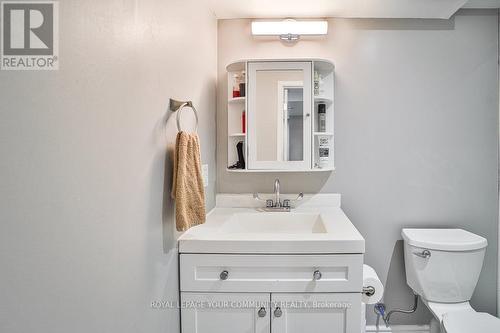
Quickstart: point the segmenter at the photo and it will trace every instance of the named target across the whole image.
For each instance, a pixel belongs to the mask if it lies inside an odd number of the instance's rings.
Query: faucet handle
[[[253,198],[258,201],[261,201],[266,202],[267,200],[260,198],[259,194],[257,193],[253,193]]]
[[[298,196],[294,199],[287,199],[283,200],[283,207],[287,208],[291,208],[291,203],[299,201],[303,199],[303,194],[302,192],[298,194]]]
[[[292,199],[291,201],[299,201],[303,199],[304,195],[302,192],[300,192],[297,197],[296,199]]]

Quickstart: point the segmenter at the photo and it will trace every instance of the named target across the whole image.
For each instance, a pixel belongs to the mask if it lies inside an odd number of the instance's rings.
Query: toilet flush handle
[[[426,249],[421,252],[413,252],[413,254],[421,258],[427,259],[431,257],[431,253],[430,251]]]

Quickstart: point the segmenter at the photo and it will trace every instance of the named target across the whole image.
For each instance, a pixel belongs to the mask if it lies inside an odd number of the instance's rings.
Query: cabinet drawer
[[[180,259],[180,291],[203,292],[354,292],[362,292],[362,255],[241,255],[181,254]]]

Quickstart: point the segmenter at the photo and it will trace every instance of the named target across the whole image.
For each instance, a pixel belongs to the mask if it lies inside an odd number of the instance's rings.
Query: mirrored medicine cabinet
[[[231,172],[293,172],[330,171],[334,170],[334,65],[330,61],[317,59],[285,60],[248,60],[231,63],[227,66],[228,94],[227,105],[227,170]]]

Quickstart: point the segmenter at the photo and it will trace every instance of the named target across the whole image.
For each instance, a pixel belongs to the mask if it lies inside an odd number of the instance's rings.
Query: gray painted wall
[[[178,333],[178,310],[153,310],[150,305],[153,300],[178,300],[176,241],[173,220],[173,205],[169,197],[172,164],[166,157],[166,147],[176,139],[175,117],[170,117],[167,98],[192,99],[199,111],[203,163],[209,164],[211,179],[207,192],[208,208],[213,207],[215,194],[215,152],[216,20],[208,9],[195,0],[73,0],[60,1],[60,70],[55,72],[0,72],[0,331],[6,333],[47,332],[147,332]],[[186,111],[186,124],[191,121]]]
[[[343,209],[366,239],[366,262],[374,267],[387,287],[385,298],[388,307],[409,307],[413,299],[406,285],[400,233],[401,227],[462,227],[488,238],[489,245],[484,268],[471,304],[478,310],[496,313],[497,193],[498,96],[497,69],[498,18],[496,11],[462,11],[450,20],[330,19],[328,39],[304,40],[293,46],[285,45],[275,39],[255,40],[250,35],[250,20],[223,20],[218,22],[218,125],[217,130],[218,192],[271,192],[273,179],[279,175],[285,192],[337,192],[342,194]],[[336,64],[335,120],[336,172],[320,174],[231,174],[226,172],[226,83],[225,66],[232,61],[247,58],[287,58],[291,57],[317,57],[331,59]],[[394,323],[428,323],[430,315],[422,305],[416,315],[394,315]],[[367,311],[370,324],[376,320],[370,307]]]

